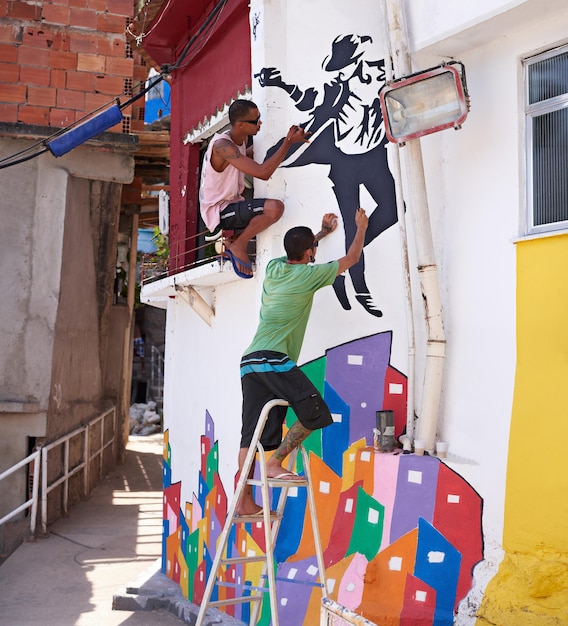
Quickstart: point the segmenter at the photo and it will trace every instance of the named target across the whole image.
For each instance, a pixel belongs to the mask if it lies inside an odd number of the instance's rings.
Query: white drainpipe
[[[445,356],[445,339],[437,272],[428,206],[420,141],[416,139],[407,142],[404,148],[400,149],[405,167],[406,175],[406,204],[414,225],[416,253],[427,331],[426,356],[422,402],[418,423],[418,438],[425,440],[425,449],[430,453],[434,452]],[[408,46],[404,13],[399,0],[384,0],[389,31],[388,43],[396,76],[401,77],[412,73],[411,61]]]
[[[407,326],[408,360],[406,430],[405,434],[399,438],[405,452],[412,451],[412,444],[414,436],[415,406],[415,338],[410,272],[410,265],[408,255],[408,241],[406,227],[406,218],[404,208],[404,202],[401,181],[399,150],[395,144],[388,142],[387,147],[388,161],[395,183],[398,221],[401,245],[401,253],[407,310],[406,312]],[[389,70],[387,70],[387,80],[389,80]]]
[[[414,435],[415,409],[415,336],[409,259],[408,254],[408,239],[406,227],[406,221],[399,149],[394,143],[387,142],[387,155],[390,169],[394,177],[399,231],[401,244],[401,260],[403,267],[403,274],[407,309],[406,313],[407,325],[408,360],[407,391],[406,432],[398,439],[403,446],[404,451],[411,452]],[[389,42],[389,51],[385,60],[385,78],[388,83],[394,79],[390,59],[391,58],[388,26],[385,7],[383,2],[381,6],[383,13],[382,18],[384,42]]]

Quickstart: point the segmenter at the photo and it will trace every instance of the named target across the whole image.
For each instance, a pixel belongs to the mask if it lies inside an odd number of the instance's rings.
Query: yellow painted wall
[[[497,575],[488,585],[476,625],[495,624],[502,626],[543,626],[568,624],[568,235],[560,235],[517,243],[517,364],[508,461],[503,544],[505,556]]]

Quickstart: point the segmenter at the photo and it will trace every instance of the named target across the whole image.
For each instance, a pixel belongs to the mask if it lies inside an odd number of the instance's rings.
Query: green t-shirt
[[[252,342],[243,354],[264,350],[280,352],[289,356],[294,362],[298,360],[312,305],[314,293],[321,288],[332,284],[337,276],[338,261],[315,265],[297,264],[286,264],[286,256],[271,260],[267,265],[262,294],[259,325]]]

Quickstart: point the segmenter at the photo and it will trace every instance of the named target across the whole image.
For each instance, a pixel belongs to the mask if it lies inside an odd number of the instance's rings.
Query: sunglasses
[[[254,125],[258,125],[260,121],[261,116],[260,116],[254,120],[240,120],[244,123],[248,123]]]

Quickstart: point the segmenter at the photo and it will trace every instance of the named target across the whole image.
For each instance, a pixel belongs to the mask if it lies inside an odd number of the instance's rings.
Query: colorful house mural
[[[303,366],[314,382],[319,385],[334,414],[334,423],[324,430],[315,432],[306,440],[315,495],[330,597],[378,624],[391,623],[451,624],[458,604],[471,589],[473,568],[483,558],[482,499],[469,484],[436,457],[379,452],[368,444],[375,422],[374,407],[395,407],[398,435],[404,428],[406,381],[402,375],[395,376],[389,363],[391,333],[382,333],[327,350],[325,357]],[[171,451],[167,432],[164,445],[164,536],[163,571],[179,583],[190,601],[200,604],[227,512],[227,492],[218,474],[219,450],[212,416],[206,411],[197,494],[184,507],[180,501],[180,482],[171,483]],[[289,626],[318,623],[321,593],[317,587],[318,569],[304,490],[293,489],[289,495],[275,550],[279,620]],[[228,566],[222,579],[232,586],[215,588],[213,599],[244,595],[242,584],[264,587],[259,563]],[[227,556],[250,556],[264,552],[264,532],[261,524],[247,523],[234,528]],[[248,624],[249,609],[246,605],[231,605],[226,611]],[[265,601],[260,624],[270,624],[270,605]],[[291,409],[287,421],[295,420]],[[393,378],[395,394],[391,392]]]
[[[142,300],[167,309],[164,415],[167,437],[165,464],[164,569],[194,601],[202,594],[233,485],[239,442],[241,395],[237,363],[255,331],[264,270],[269,259],[283,254],[282,239],[289,227],[305,224],[317,232],[324,212],[336,212],[340,227],[318,247],[319,263],[342,257],[351,235],[350,212],[360,204],[372,215],[373,225],[361,265],[316,296],[299,363],[323,391],[335,423],[308,442],[312,471],[318,478],[318,503],[331,597],[380,623],[451,623],[466,626],[555,626],[568,623],[567,557],[568,474],[543,440],[563,441],[568,434],[563,382],[568,375],[565,313],[568,301],[564,272],[568,259],[568,199],[565,182],[568,85],[568,6],[564,0],[479,0],[473,3],[444,0],[354,0],[348,4],[323,0],[222,0],[210,4],[195,0],[150,0],[152,21],[141,20],[135,33],[157,65],[171,66],[171,153],[170,274],[143,287]],[[434,67],[452,58],[464,63],[472,107],[462,129],[435,133],[420,140],[446,345],[436,426],[436,438],[449,442],[449,457],[379,454],[370,447],[376,409],[394,408],[397,434],[414,419],[420,425],[427,355],[424,305],[419,274],[413,193],[416,173],[405,161],[408,148],[386,143],[376,101],[389,68],[386,6],[403,10],[412,71]],[[215,261],[193,268],[195,241],[204,236],[198,204],[200,158],[210,136],[227,125],[228,104],[242,96],[257,103],[263,124],[253,143],[255,158],[261,162],[293,123],[313,131],[311,143],[293,152],[269,181],[254,181],[254,196],[283,199],[286,208],[281,220],[256,238],[255,279],[242,281]],[[313,625],[318,594],[296,581],[317,579],[304,504],[300,496],[290,504],[277,548],[279,583],[280,610],[294,623]],[[233,531],[234,551],[263,550],[261,529],[244,526]],[[225,573],[231,585],[258,578],[258,570],[236,566]],[[246,608],[235,611],[246,622]],[[228,586],[218,593],[236,593]]]

